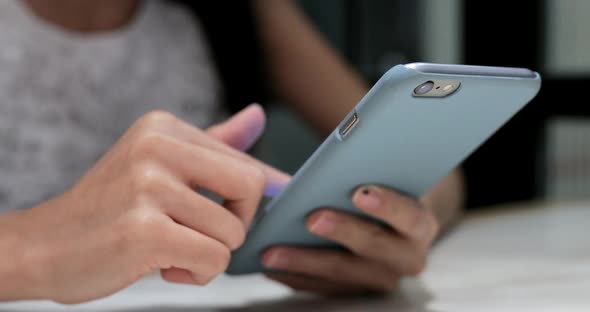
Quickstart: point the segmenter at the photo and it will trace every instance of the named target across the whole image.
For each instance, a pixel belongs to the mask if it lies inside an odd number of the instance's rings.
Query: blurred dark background
[[[466,167],[477,169],[480,188],[472,189],[472,192],[489,192],[494,189],[501,193],[500,201],[524,200],[533,197],[542,197],[554,199],[588,197],[590,188],[590,125],[585,118],[590,111],[584,97],[590,69],[590,0],[475,1],[457,0],[418,0],[414,1],[394,0],[297,0],[298,3],[326,38],[370,83],[374,83],[385,71],[396,64],[414,62],[461,63],[470,64],[527,67],[539,72],[543,78],[543,87],[538,97],[514,118],[465,163]],[[264,140],[274,148],[262,149],[263,156],[270,162],[293,173],[321,141],[288,112],[276,108],[271,111],[270,127],[281,131],[269,131]],[[283,133],[280,137],[273,137],[272,133]],[[285,140],[284,132],[291,138]]]

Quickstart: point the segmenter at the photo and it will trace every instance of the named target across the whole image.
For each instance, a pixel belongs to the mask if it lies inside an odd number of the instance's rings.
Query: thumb
[[[251,104],[227,120],[221,123],[212,126],[207,129],[207,134],[239,150],[243,151],[251,147],[258,139],[264,131],[266,120],[265,114],[262,108],[259,104]]]

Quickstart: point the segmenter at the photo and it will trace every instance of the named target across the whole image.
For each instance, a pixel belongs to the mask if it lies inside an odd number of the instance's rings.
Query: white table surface
[[[443,237],[433,249],[427,270],[418,279],[406,279],[398,292],[387,298],[367,298],[329,299],[293,293],[286,288],[257,275],[237,278],[222,276],[206,287],[181,286],[163,282],[156,276],[149,276],[119,293],[104,299],[73,306],[65,306],[43,301],[26,301],[0,304],[0,311],[116,311],[120,312],[161,311],[183,312],[218,311],[407,311],[590,311],[590,202],[566,203],[505,207],[491,211],[469,215],[457,229]]]

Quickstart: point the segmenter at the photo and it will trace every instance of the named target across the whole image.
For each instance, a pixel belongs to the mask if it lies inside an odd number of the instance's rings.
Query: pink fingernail
[[[283,268],[287,267],[288,263],[288,259],[282,252],[278,251],[273,251],[275,252],[271,252],[270,256],[266,257],[263,261],[264,265],[271,268]]]
[[[380,208],[381,204],[381,192],[378,188],[370,186],[365,186],[358,189],[355,193],[353,197],[353,201],[357,207],[366,209],[371,210],[376,210]]]
[[[327,214],[323,213],[311,224],[309,228],[311,232],[321,235],[326,235],[334,231],[335,227],[335,224]]]

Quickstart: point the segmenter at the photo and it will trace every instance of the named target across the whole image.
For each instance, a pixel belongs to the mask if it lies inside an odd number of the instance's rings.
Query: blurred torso
[[[85,35],[66,31],[37,19],[23,4],[16,0],[0,1],[0,210],[26,208],[65,191],[92,166],[140,115],[156,109],[169,111],[198,126],[204,127],[224,116],[220,106],[220,87],[198,23],[185,10],[162,1],[144,1],[131,23],[116,31]]]

